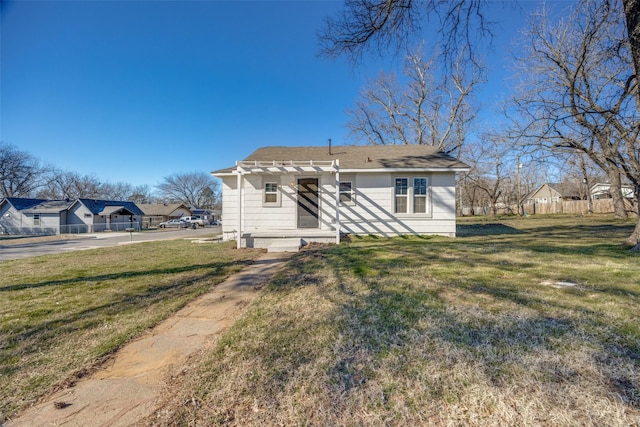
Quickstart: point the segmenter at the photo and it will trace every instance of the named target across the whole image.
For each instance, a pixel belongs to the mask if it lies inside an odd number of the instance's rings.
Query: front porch
[[[255,231],[242,233],[240,241],[241,247],[252,248],[263,248],[270,252],[296,252],[302,247],[312,242],[327,243],[336,243],[336,230],[306,229],[284,229],[282,230],[273,230]]]
[[[237,241],[238,248],[264,248],[271,252],[296,252],[303,246],[311,242],[330,243],[339,243],[340,238],[339,199],[338,183],[339,177],[339,160],[327,161],[245,161],[236,163],[236,169],[230,175],[236,175],[234,221],[233,236]],[[332,188],[331,193],[323,193],[321,189],[323,185]],[[330,197],[321,200],[323,194]]]

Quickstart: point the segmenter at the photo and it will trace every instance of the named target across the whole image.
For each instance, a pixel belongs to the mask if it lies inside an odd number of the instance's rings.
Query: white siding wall
[[[320,177],[319,184],[319,219],[320,229],[326,231],[335,230],[335,203],[336,197],[335,174],[325,175]]]
[[[55,229],[58,233],[61,222],[60,214],[56,213],[46,213],[40,214],[40,228]],[[30,214],[31,218],[33,222],[33,214]]]
[[[67,224],[73,225],[84,224],[90,225],[93,224],[104,223],[105,219],[100,217],[99,215],[92,216],[91,218],[85,218],[85,214],[92,214],[90,210],[85,207],[82,203],[76,202],[69,211],[67,219]]]
[[[352,181],[354,193],[354,203],[340,205],[340,219],[342,231],[354,234],[373,234],[387,236],[406,234],[435,234],[455,236],[455,174],[451,173],[405,174],[396,176],[427,176],[429,180],[429,215],[394,215],[393,210],[394,201],[393,184],[394,174],[341,174],[340,181]],[[319,188],[320,230],[335,230],[335,174],[326,174],[321,176],[301,175],[248,175],[243,178],[242,232],[254,232],[274,230],[296,230],[297,208],[295,183],[298,178],[311,177],[319,177]],[[223,177],[222,189],[223,201],[222,213],[223,221],[223,234],[225,239],[234,239],[237,228],[237,177]],[[278,182],[280,192],[280,203],[276,206],[265,206],[263,202],[263,190],[265,182]]]
[[[9,203],[5,203],[0,208],[0,224],[5,228],[11,228],[16,227],[16,228],[21,226],[21,220],[22,214],[11,206]]]
[[[20,233],[24,232],[29,233],[35,228],[40,230],[40,232],[53,233],[58,233],[60,229],[60,225],[65,220],[65,212],[57,213],[52,213],[48,212],[39,214],[40,220],[38,226],[34,222],[34,213],[24,213],[15,209],[7,203],[0,211],[0,233],[4,229],[13,233]]]
[[[407,175],[379,174],[359,174],[355,180],[355,205],[341,205],[341,221],[343,230],[355,234],[373,234],[389,236],[403,234],[438,234],[451,236],[455,235],[455,173],[434,173],[418,175],[412,174]],[[393,180],[394,176],[427,176],[429,180],[429,215],[394,215],[394,203]]]

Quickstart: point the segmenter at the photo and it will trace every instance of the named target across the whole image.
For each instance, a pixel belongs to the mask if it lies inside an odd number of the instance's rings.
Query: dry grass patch
[[[568,218],[518,219],[498,226],[467,222],[463,238],[437,238],[356,239],[350,244],[299,253],[291,262],[288,269],[274,280],[245,316],[207,352],[202,353],[187,370],[174,378],[181,386],[169,389],[167,406],[146,421],[157,424],[200,425],[631,425],[640,424],[640,327],[637,315],[640,310],[640,266],[638,257],[619,244],[634,226],[604,218]],[[544,280],[573,281],[580,286],[557,288],[541,285]]]
[[[200,245],[196,248],[189,241],[173,240],[132,245],[0,262],[0,393],[0,422],[18,409],[32,402],[54,386],[72,382],[132,338],[151,327],[250,262],[260,252],[234,250],[231,244]]]

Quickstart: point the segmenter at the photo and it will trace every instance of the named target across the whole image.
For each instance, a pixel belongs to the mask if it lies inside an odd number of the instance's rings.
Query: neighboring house
[[[455,203],[455,172],[470,170],[468,165],[425,145],[391,145],[385,146],[283,147],[267,147],[259,149],[234,167],[212,172],[213,176],[222,178],[222,231],[224,240],[236,239],[239,247],[264,247],[278,251],[276,237],[292,238],[294,247],[311,241],[338,242],[343,234],[393,236],[409,234],[456,236]]]
[[[143,213],[140,209],[134,202],[126,201],[98,200],[84,199],[77,199],[68,210],[67,219],[67,226],[80,225],[86,225],[89,231],[93,232],[110,230],[113,231],[122,231],[129,228],[139,229],[141,228]]]
[[[31,234],[34,229],[37,229],[37,234],[55,234],[59,233],[60,227],[66,224],[67,215],[67,211],[73,202],[66,200],[53,200],[10,197],[0,200],[0,233],[7,234]]]
[[[555,203],[562,202],[564,198],[559,186],[554,184],[545,183],[532,192],[525,196],[524,203],[527,204],[540,204]]]
[[[0,203],[0,230],[6,234],[45,234],[94,232],[107,230],[120,231],[130,228],[141,229],[142,212],[133,202],[96,200],[92,199],[60,200],[29,199],[21,198],[5,198]]]
[[[608,183],[596,183],[591,187],[590,192],[591,196],[593,200],[608,199],[613,198],[610,191],[612,186]],[[623,184],[621,188],[623,198],[634,199],[634,186],[627,184]]]
[[[146,227],[157,226],[159,223],[167,221],[171,219],[178,219],[184,216],[189,216],[193,213],[187,206],[181,203],[173,203],[171,204],[137,204],[143,213],[143,222]]]

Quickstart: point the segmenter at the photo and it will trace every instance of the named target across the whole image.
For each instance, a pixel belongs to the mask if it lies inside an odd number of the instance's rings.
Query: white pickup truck
[[[203,219],[199,216],[187,216],[185,217],[179,218],[192,226],[194,229],[198,226],[203,227],[205,226],[205,223]]]

